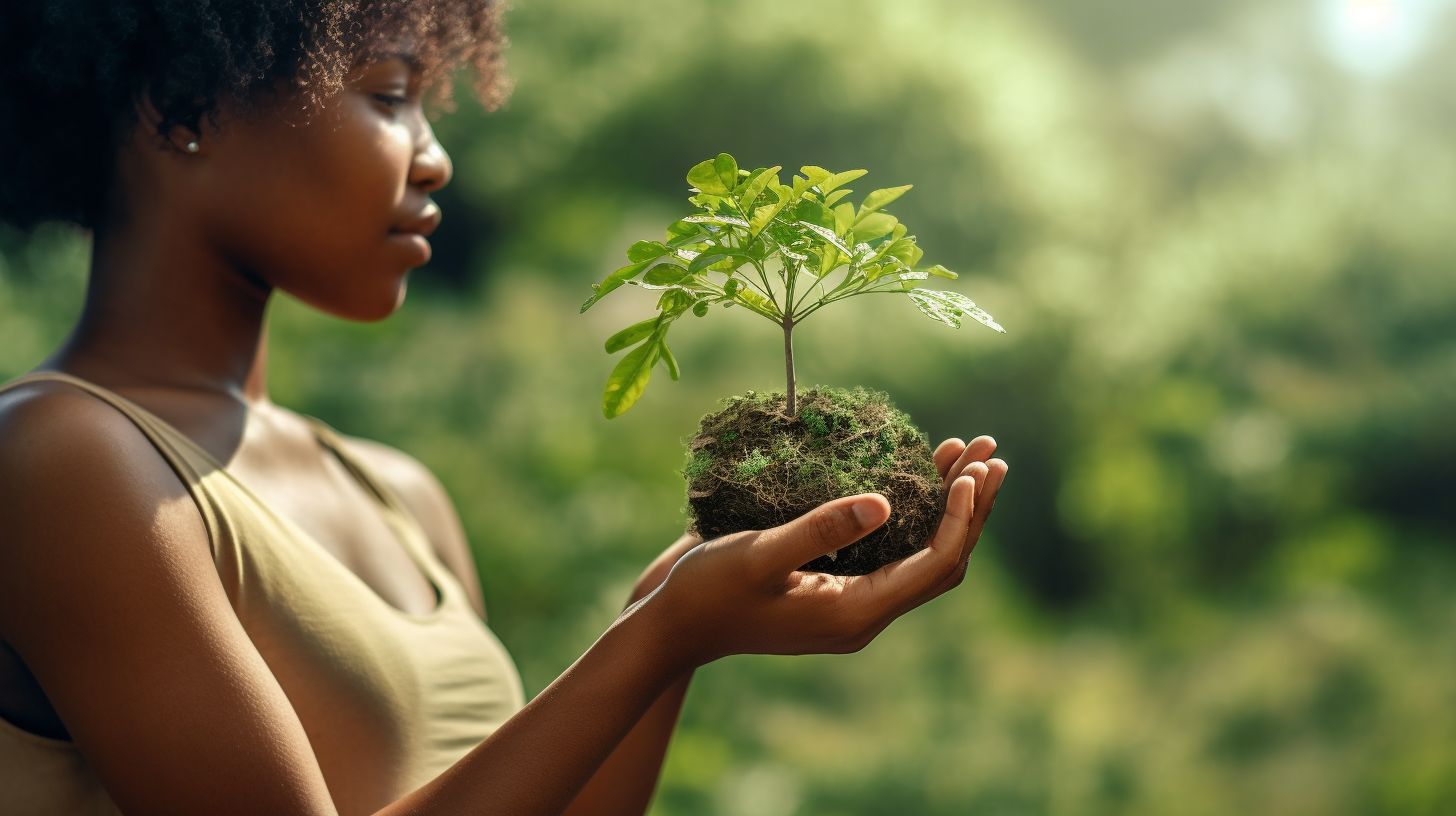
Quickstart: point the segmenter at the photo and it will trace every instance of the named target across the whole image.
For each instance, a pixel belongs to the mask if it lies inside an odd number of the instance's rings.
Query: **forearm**
[[[676,680],[653,704],[597,771],[566,812],[566,816],[639,816],[646,812],[659,777],[664,757],[679,716],[692,675],[689,670]]]
[[[561,814],[635,724],[687,671],[662,645],[669,642],[655,610],[642,603],[628,609],[576,662],[498,730],[442,774],[404,798],[377,812],[374,816],[402,816],[408,814],[500,813],[524,816]]]

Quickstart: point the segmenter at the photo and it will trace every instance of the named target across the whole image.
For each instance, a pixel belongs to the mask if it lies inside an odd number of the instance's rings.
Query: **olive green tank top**
[[[0,385],[0,391],[42,379],[71,383],[113,406],[133,421],[166,459],[194,499],[206,527],[213,558],[235,613],[294,707],[315,750],[331,794],[343,812],[357,811],[362,804],[396,800],[443,772],[525,705],[521,680],[510,654],[470,605],[463,587],[436,556],[423,530],[396,493],[343,447],[335,430],[316,418],[306,417],[318,439],[377,500],[385,520],[436,590],[437,607],[423,616],[405,612],[387,602],[300,527],[276,513],[197,444],[145,408],[93,383],[60,372],[32,372]],[[115,814],[119,812],[74,742],[40,736],[0,717],[0,814]]]

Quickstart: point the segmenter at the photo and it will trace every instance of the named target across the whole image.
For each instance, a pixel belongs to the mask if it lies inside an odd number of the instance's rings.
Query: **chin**
[[[400,277],[396,286],[366,289],[356,288],[346,293],[349,297],[347,301],[340,297],[323,299],[314,297],[295,297],[319,311],[341,319],[363,323],[374,323],[389,317],[401,308],[406,298],[407,286],[407,275]]]

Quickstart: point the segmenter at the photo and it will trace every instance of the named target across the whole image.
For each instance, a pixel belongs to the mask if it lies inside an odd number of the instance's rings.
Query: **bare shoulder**
[[[438,557],[450,569],[464,588],[478,614],[485,618],[483,596],[474,558],[457,511],[445,487],[430,469],[412,455],[381,442],[339,433],[349,450],[401,497],[425,531]]]
[[[0,395],[0,611],[0,632],[38,681],[73,740],[124,812],[297,813],[334,813],[325,782],[297,714],[239,622],[217,574],[204,522],[184,483],[138,427],[113,407],[73,387],[47,383],[21,385]]]

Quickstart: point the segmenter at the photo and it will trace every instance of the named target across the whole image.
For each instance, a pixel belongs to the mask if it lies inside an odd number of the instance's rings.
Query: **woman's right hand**
[[[926,548],[864,576],[840,576],[798,570],[801,565],[862,538],[889,519],[890,505],[878,492],[834,499],[779,527],[724,536],[693,548],[677,562],[662,585],[643,601],[654,604],[672,632],[668,647],[689,669],[731,654],[849,653],[862,649],[897,617],[962,583],[969,558],[1007,471],[1005,461],[987,458],[996,445],[989,437],[979,437],[968,446],[949,439],[936,450],[936,462],[951,490],[938,530]]]

